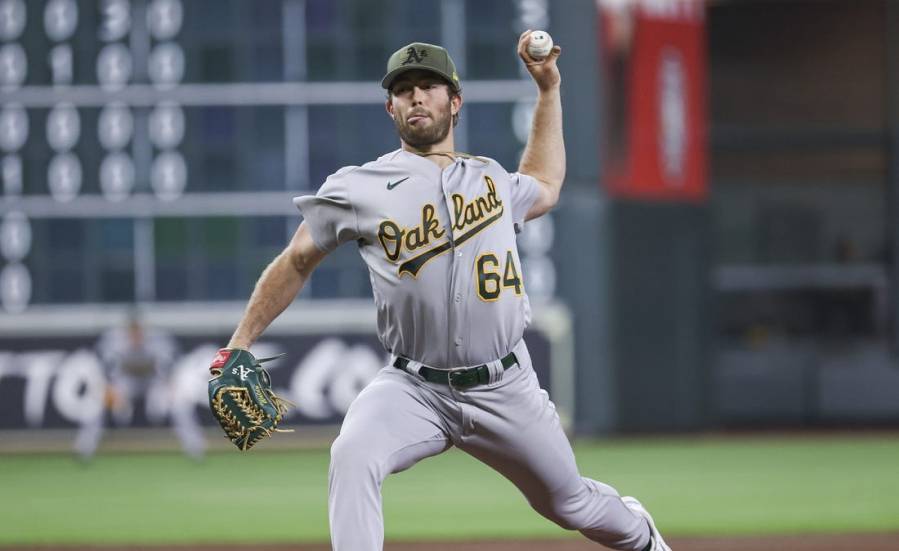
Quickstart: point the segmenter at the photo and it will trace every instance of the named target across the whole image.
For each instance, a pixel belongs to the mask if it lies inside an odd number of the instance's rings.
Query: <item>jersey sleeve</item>
[[[348,183],[347,179],[338,173],[328,178],[315,195],[295,197],[293,201],[303,216],[304,220],[308,227],[312,238],[317,247],[324,252],[329,252],[346,242],[356,240],[360,237],[355,210],[349,196]]]
[[[540,190],[540,186],[537,179],[528,175],[516,172],[510,174],[510,184],[512,203],[512,213],[516,231],[520,231],[524,224],[527,213],[538,197]]]

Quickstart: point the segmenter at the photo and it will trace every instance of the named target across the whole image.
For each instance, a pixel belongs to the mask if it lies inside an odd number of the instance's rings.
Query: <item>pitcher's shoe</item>
[[[621,499],[628,508],[645,519],[649,525],[651,542],[648,551],[673,551],[665,542],[655,525],[653,518],[641,503],[635,497],[626,496]]]

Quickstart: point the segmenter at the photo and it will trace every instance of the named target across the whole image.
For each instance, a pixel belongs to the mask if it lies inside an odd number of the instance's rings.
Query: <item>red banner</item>
[[[706,63],[704,5],[696,0],[672,0],[665,2],[645,0],[627,3],[601,2],[600,19],[606,88],[604,163],[603,182],[611,196],[648,200],[704,201],[707,194],[707,162]]]

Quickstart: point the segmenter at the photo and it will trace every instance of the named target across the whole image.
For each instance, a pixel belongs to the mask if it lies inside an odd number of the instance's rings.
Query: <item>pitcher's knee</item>
[[[330,454],[330,473],[331,477],[369,478],[377,482],[381,481],[384,477],[379,459],[370,445],[351,436],[342,434],[336,438],[331,447]]]
[[[562,528],[568,530],[578,530],[583,528],[584,521],[586,520],[578,509],[576,503],[571,500],[551,500],[540,506],[532,504],[537,512]]]

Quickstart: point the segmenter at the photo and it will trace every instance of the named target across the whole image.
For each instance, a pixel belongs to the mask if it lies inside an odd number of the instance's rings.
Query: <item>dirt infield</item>
[[[899,551],[899,533],[872,535],[832,535],[764,537],[706,538],[673,538],[668,542],[675,551]],[[598,551],[599,547],[584,540],[540,541],[529,540],[525,541],[431,542],[409,543],[389,543],[384,547],[387,551]],[[80,546],[0,547],[8,551],[108,551],[112,549],[132,551],[330,551],[330,546],[325,544],[309,545],[290,545],[202,546],[151,546],[129,547],[116,546],[90,547]]]

